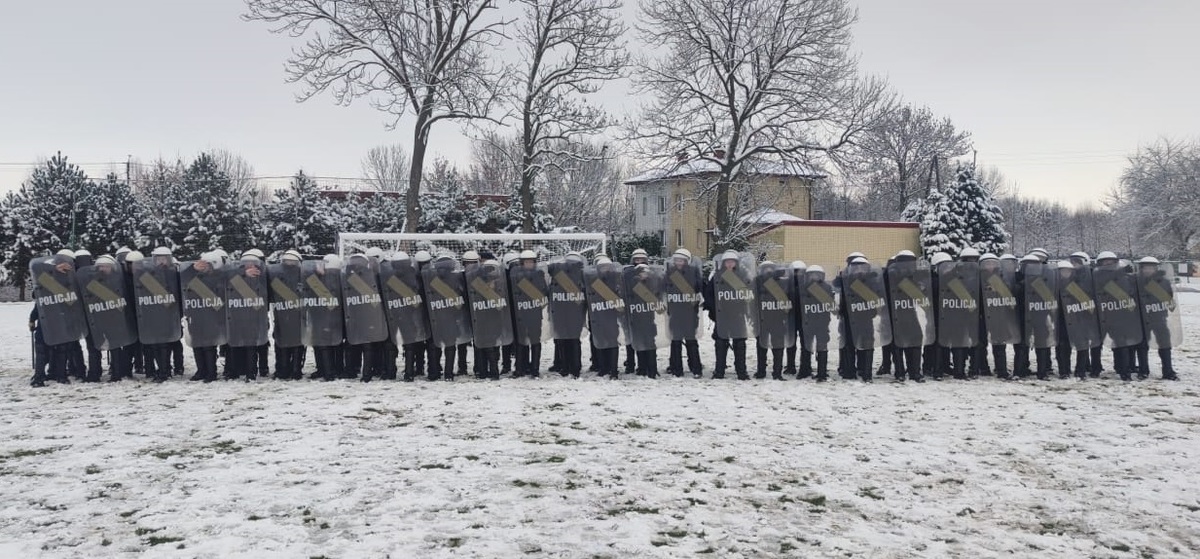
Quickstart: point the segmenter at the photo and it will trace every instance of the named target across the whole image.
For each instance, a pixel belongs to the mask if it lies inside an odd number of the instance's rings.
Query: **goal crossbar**
[[[369,247],[379,247],[386,252],[426,250],[449,250],[458,254],[461,250],[486,248],[495,251],[518,250],[527,249],[534,250],[542,260],[574,249],[588,256],[607,254],[607,235],[603,233],[547,233],[541,234],[499,233],[395,233],[339,232],[337,236],[337,254],[343,258],[354,251],[362,251]]]

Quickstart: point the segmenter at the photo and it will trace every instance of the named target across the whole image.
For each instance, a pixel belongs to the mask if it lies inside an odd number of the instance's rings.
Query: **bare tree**
[[[654,101],[644,109],[634,135],[656,157],[667,158],[683,150],[720,169],[710,189],[715,196],[716,245],[725,246],[733,239],[739,211],[730,204],[738,194],[730,192],[738,183],[754,185],[740,177],[758,160],[811,164],[817,157],[847,145],[859,133],[873,124],[888,97],[881,82],[857,76],[857,60],[850,53],[850,27],[857,16],[846,0],[646,0],[641,6],[643,23],[637,26],[649,48],[663,52],[660,58],[638,64],[637,91],[654,95]]]
[[[581,138],[601,132],[609,125],[604,110],[587,102],[586,96],[597,92],[605,82],[621,77],[628,60],[621,38],[626,29],[620,18],[621,3],[617,0],[517,0],[525,11],[515,30],[515,41],[522,58],[511,69],[521,82],[511,100],[520,119],[519,197],[523,210],[523,227],[527,232],[533,229],[534,186],[537,178],[549,165],[591,157],[607,157],[605,150],[598,154],[582,149]]]
[[[274,31],[307,38],[288,61],[289,81],[307,84],[298,97],[304,101],[329,90],[340,104],[349,104],[354,98],[367,97],[376,108],[393,116],[390,127],[395,127],[403,115],[415,116],[413,127],[412,158],[406,195],[404,231],[414,232],[420,217],[420,187],[429,139],[434,125],[445,120],[468,121],[487,118],[503,88],[498,82],[503,74],[490,63],[489,54],[499,42],[505,22],[488,16],[496,6],[496,0],[247,0],[246,20],[276,24]]]
[[[914,201],[923,199],[927,194],[927,184],[935,154],[941,163],[967,154],[971,148],[970,133],[956,129],[947,117],[939,119],[926,107],[915,107],[907,105],[889,112],[864,131],[855,141],[854,149],[849,150],[846,159],[856,174],[872,183],[874,195],[882,201],[890,211],[898,214]]]
[[[363,159],[361,164],[364,177],[373,184],[377,190],[392,192],[405,192],[408,184],[411,162],[408,152],[403,145],[397,144],[378,146],[371,148]]]
[[[1200,223],[1196,218],[1200,211],[1200,142],[1183,142],[1164,138],[1141,148],[1129,158],[1129,165],[1120,180],[1125,207],[1136,215],[1144,237],[1162,242],[1161,255],[1170,258],[1181,258],[1186,256],[1193,240],[1200,231]]]
[[[216,163],[218,168],[224,171],[229,177],[233,189],[238,196],[245,200],[251,201],[257,205],[268,203],[272,197],[272,192],[266,188],[261,188],[256,177],[255,169],[243,156],[226,149],[214,149],[208,151]]]

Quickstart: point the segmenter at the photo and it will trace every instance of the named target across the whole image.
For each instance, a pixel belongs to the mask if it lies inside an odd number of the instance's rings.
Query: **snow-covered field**
[[[910,383],[796,382],[628,378],[620,382],[561,379],[398,383],[314,382],[122,383],[28,388],[27,304],[0,304],[0,558],[133,556],[166,557],[821,557],[1200,557],[1200,294],[1182,294],[1188,345],[1176,354],[1179,383],[1099,381]]]

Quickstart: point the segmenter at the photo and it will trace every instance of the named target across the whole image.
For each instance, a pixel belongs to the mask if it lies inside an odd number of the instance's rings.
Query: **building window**
[[[648,208],[649,198],[644,196],[643,201],[643,216],[649,215],[648,214]]]
[[[659,213],[662,214],[666,213],[666,197],[662,196],[658,196],[659,209]]]
[[[659,230],[658,233],[660,245],[665,245],[665,230]]]
[[[674,209],[677,211],[682,211],[682,198],[680,194],[676,194],[674,200]]]
[[[676,229],[676,239],[675,243],[676,245],[676,249],[683,247],[683,238],[681,229]]]

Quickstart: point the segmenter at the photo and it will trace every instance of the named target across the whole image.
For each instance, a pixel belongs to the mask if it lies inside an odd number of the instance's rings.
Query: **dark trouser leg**
[[[1029,346],[1022,344],[1017,344],[1013,345],[1014,355],[1013,377],[1017,378],[1025,378],[1031,374],[1029,358]]]
[[[1112,348],[1113,367],[1121,380],[1126,381],[1132,380],[1132,375],[1130,359],[1131,348],[1126,347],[1124,348]]]
[[[468,369],[467,356],[467,351],[471,346],[470,342],[465,344],[461,344],[457,349],[457,373],[461,376],[465,376]],[[446,370],[449,372],[449,368]]]
[[[269,377],[270,373],[268,359],[271,344],[267,343],[256,347],[254,351],[253,358],[251,362],[251,367],[257,367],[257,375],[265,378]]]
[[[501,347],[501,374],[508,374],[513,371],[514,349],[518,348],[516,342]],[[520,359],[518,356],[517,361],[517,368],[516,372],[520,375],[522,375],[526,372],[520,367]]]
[[[505,346],[502,349],[502,361],[501,374],[508,372],[512,373],[513,378],[523,377],[527,374],[529,367],[529,347],[525,345],[515,344],[515,353],[512,346]],[[510,367],[506,369],[505,364],[511,360],[515,360],[515,369]]]
[[[917,347],[904,349],[907,374],[912,381],[923,382],[924,380],[922,373],[920,361],[920,356],[921,348]]]
[[[1055,360],[1057,364],[1058,372],[1060,378],[1069,378],[1071,371],[1071,356],[1072,352],[1071,347],[1067,344],[1060,342],[1055,348]]]
[[[746,338],[732,339],[730,343],[734,357],[734,368],[739,380],[748,380],[749,376],[747,371],[746,348]]]
[[[992,352],[992,357],[994,365],[993,369],[997,377],[1004,379],[1009,378],[1009,372],[1007,367],[1006,346],[1002,344],[994,344],[991,346]]]
[[[1034,352],[1036,359],[1036,370],[1037,378],[1044,380],[1048,378],[1051,370],[1051,348],[1035,348]]]
[[[714,334],[715,356],[716,362],[714,368],[714,373],[713,378],[724,378],[727,366],[726,362],[730,345],[729,340],[722,338],[717,338]]]
[[[564,348],[564,360],[574,378],[579,378],[582,371],[582,340],[577,339],[566,340]]]
[[[1148,344],[1144,341],[1135,347],[1134,354],[1134,359],[1136,362],[1136,371],[1139,379],[1144,379],[1149,377]]]
[[[894,344],[888,344],[882,347],[882,361],[881,366],[878,372],[879,375],[887,375],[892,374],[893,364],[893,354]]]
[[[109,369],[109,382],[118,381],[129,374],[126,371],[127,360],[125,348],[118,348],[108,351]]]
[[[384,344],[384,361],[383,378],[390,380],[396,380],[398,373],[397,359],[399,358],[399,348],[393,340],[389,339]]]
[[[454,379],[455,375],[456,355],[460,350],[465,353],[466,349],[466,343],[461,346],[449,345],[444,348],[445,358],[445,364],[444,379],[448,381]],[[465,365],[462,369],[465,370]]]
[[[140,375],[144,375],[144,366],[143,351],[140,342],[135,342],[125,348],[125,357],[128,363],[127,371]]]
[[[360,380],[363,382],[370,382],[375,376],[376,371],[375,366],[376,361],[375,350],[375,344],[369,343],[359,344],[359,350],[362,356],[362,374]]]
[[[563,352],[565,340],[554,339],[554,345],[552,363],[551,367],[547,370],[551,372],[558,372],[564,376],[569,373],[566,372],[563,362]]]
[[[171,343],[170,347],[172,359],[173,372],[175,376],[183,376],[184,374],[183,345],[182,340],[177,340]]]
[[[936,363],[935,348],[935,344],[931,344],[923,346],[922,363],[922,370],[925,375],[936,377],[935,370]]]
[[[493,347],[491,348],[486,348],[483,353],[487,360],[487,370],[488,378],[495,380],[500,380],[500,369],[501,347]]]
[[[1099,346],[1091,349],[1090,354],[1089,363],[1090,367],[1088,373],[1093,378],[1098,378],[1103,371],[1102,361],[1103,347]]]
[[[1172,363],[1172,348],[1159,348],[1158,353],[1161,365],[1162,377],[1165,380],[1178,380],[1178,374],[1174,371]]]
[[[766,376],[766,371],[768,363],[768,348],[763,347],[759,344],[756,343],[756,372],[753,378],[760,379],[764,379]]]
[[[85,381],[90,382],[100,382],[103,371],[103,356],[101,352],[95,345],[92,336],[90,335],[85,338],[87,353],[87,364]]]
[[[625,374],[632,374],[636,372],[636,363],[635,352],[632,345],[625,345],[626,358],[624,362],[624,370]]]
[[[637,352],[636,358],[637,360],[638,374],[650,378],[657,378],[656,350],[647,350]]]
[[[773,361],[772,364],[772,378],[775,380],[784,380],[783,374],[784,356],[785,348],[772,348],[771,351]]]
[[[698,347],[698,340],[694,339],[689,339],[684,342],[685,349],[687,357],[687,366],[690,373],[696,378],[700,378],[703,373],[703,368]]]
[[[874,349],[855,350],[855,367],[858,378],[865,382],[872,382],[872,370]]]
[[[797,372],[796,356],[798,349],[797,347],[800,343],[800,337],[797,337],[795,345],[786,348],[786,365],[783,374],[788,375],[795,375]]]
[[[345,359],[345,364],[343,372],[343,378],[354,379],[359,378],[363,370],[363,361],[362,346],[357,345],[343,344]]]
[[[667,373],[676,376],[681,376],[683,369],[683,340],[671,340],[670,345]]]
[[[245,378],[247,382],[257,380],[258,376],[258,371],[257,364],[258,360],[259,346],[249,346],[245,347],[232,348],[238,355],[238,363],[240,368],[246,372]]]
[[[49,360],[48,371],[48,377],[52,380],[64,384],[69,383],[68,364],[70,357],[69,343],[54,345],[48,347]]]
[[[819,350],[815,352],[816,358],[816,380],[819,382],[825,382],[828,378],[827,366],[828,358],[828,350]]]
[[[30,384],[33,386],[44,386],[47,379],[47,369],[49,365],[50,358],[48,346],[34,334],[34,361],[33,366],[34,374]]]
[[[540,378],[540,368],[542,347],[542,343],[534,343],[526,348],[528,353],[526,363],[527,369],[526,373],[533,378]]]
[[[83,348],[79,341],[68,343],[69,352],[68,363],[68,374],[81,380],[85,379],[87,371]]]
[[[590,362],[588,371],[592,372],[599,372],[598,355],[598,349],[595,345],[593,339],[592,341],[589,336],[590,350],[590,354],[589,360]]]
[[[1076,377],[1080,379],[1086,379],[1090,369],[1090,349],[1086,350],[1078,350],[1076,353],[1076,363],[1074,372]]]
[[[427,379],[432,381],[442,379],[442,360],[445,349],[438,346],[431,341],[427,342],[429,348],[427,359],[429,359],[427,364],[428,370],[427,375]],[[453,368],[450,372],[453,373]]]
[[[274,379],[286,380],[291,378],[291,371],[289,354],[290,348],[284,348],[276,344],[274,349],[275,357],[275,372]]]
[[[813,352],[806,349],[801,349],[800,356],[800,362],[797,377],[799,379],[805,379],[810,377],[813,371],[812,364]]]

